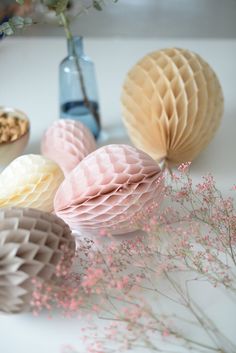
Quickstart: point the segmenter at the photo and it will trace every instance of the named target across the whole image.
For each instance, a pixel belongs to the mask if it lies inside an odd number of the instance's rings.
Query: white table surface
[[[236,91],[235,87],[236,79],[235,59],[236,55],[236,40],[170,40],[96,39],[88,39],[85,43],[85,50],[93,59],[96,65],[103,123],[105,128],[112,131],[112,137],[105,142],[124,142],[128,140],[121,124],[121,119],[119,98],[124,77],[129,68],[140,58],[148,52],[165,47],[174,46],[187,48],[197,52],[210,63],[216,72],[222,84],[225,98],[225,114],[220,128],[215,138],[197,160],[192,164],[192,175],[197,181],[205,172],[212,172],[216,178],[219,187],[226,194],[233,184],[236,184]],[[26,111],[31,121],[31,138],[27,152],[38,153],[40,138],[45,128],[58,118],[58,67],[60,60],[66,55],[66,46],[63,38],[12,38],[0,42],[0,105],[11,106]],[[59,353],[64,344],[71,344],[78,348],[78,352],[82,353],[86,352],[81,343],[81,334],[80,329],[84,324],[78,320],[64,319],[58,316],[50,321],[45,315],[35,318],[30,314],[21,314],[14,316],[0,316],[0,353]],[[217,299],[205,294],[205,305],[213,311],[218,307]],[[226,306],[221,312],[221,325],[227,325],[227,313],[233,309]],[[229,329],[233,335],[236,322],[231,322]]]

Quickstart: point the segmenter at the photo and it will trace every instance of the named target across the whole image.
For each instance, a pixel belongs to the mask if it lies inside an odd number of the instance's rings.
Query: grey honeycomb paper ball
[[[5,209],[0,209],[0,312],[9,313],[17,313],[30,310],[30,303],[32,296],[33,285],[32,280],[33,278],[45,281],[52,279],[55,274],[56,268],[62,258],[63,252],[63,247],[73,250],[75,249],[75,242],[68,225],[62,220],[54,215],[37,210],[28,208],[9,208]]]

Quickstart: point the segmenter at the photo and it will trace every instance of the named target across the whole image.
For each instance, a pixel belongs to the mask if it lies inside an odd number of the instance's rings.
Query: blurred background
[[[120,96],[125,76],[132,66],[147,53],[163,48],[172,47],[186,48],[196,52],[208,62],[217,74],[223,89],[225,100],[225,113],[221,129],[206,151],[201,154],[201,158],[195,162],[195,172],[201,175],[209,171],[222,176],[222,188],[235,183],[235,125],[236,103],[235,95],[236,15],[236,0],[120,0],[115,4],[110,0],[105,0],[106,5],[102,11],[89,10],[87,14],[81,14],[79,18],[73,19],[74,14],[80,12],[79,3],[91,4],[93,0],[71,0],[68,11],[73,23],[72,30],[74,35],[84,36],[84,51],[93,61],[95,66],[102,125],[111,137],[112,143],[127,141],[126,133],[122,123]],[[39,0],[37,0],[37,15],[41,23],[32,26],[0,41],[0,57],[1,79],[0,93],[1,105],[15,107],[27,113],[32,123],[31,140],[28,151],[38,153],[40,140],[45,128],[60,116],[60,101],[59,64],[68,55],[65,34],[63,28],[58,26],[55,16],[52,12],[46,13]],[[0,0],[0,19],[7,18],[14,14],[27,16],[30,12],[32,1],[25,0],[25,7],[18,6],[14,0]],[[226,182],[226,178],[234,179]]]
[[[165,38],[169,37],[174,38],[236,38],[236,0],[119,0],[115,6],[112,1],[106,0],[107,5],[102,12],[94,10],[90,11],[89,15],[81,15],[78,21],[76,20],[73,26],[74,32],[86,37],[108,37],[153,38],[151,37]],[[63,34],[63,30],[54,25],[45,23],[36,26],[20,34],[22,36],[59,36]],[[30,10],[30,1],[26,0],[24,9],[15,4],[15,0],[0,0],[0,19],[15,13],[21,14]],[[69,4],[71,16],[78,12],[78,1],[71,0]],[[54,22],[52,14],[48,14],[44,22]],[[38,16],[41,16],[42,7],[38,6]],[[85,3],[91,0],[84,0]]]

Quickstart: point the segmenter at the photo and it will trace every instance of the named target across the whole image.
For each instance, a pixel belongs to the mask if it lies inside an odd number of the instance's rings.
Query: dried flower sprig
[[[55,304],[66,316],[77,315],[89,316],[90,323],[92,314],[109,324],[98,330],[96,325],[88,325],[83,336],[88,346],[88,352],[95,353],[125,351],[131,349],[145,348],[149,351],[162,352],[204,352],[235,353],[236,344],[228,332],[219,327],[212,316],[208,313],[199,297],[195,295],[195,290],[210,292],[213,296],[223,292],[224,301],[236,299],[236,280],[235,265],[236,243],[236,214],[232,198],[224,198],[217,188],[211,174],[203,177],[202,182],[195,186],[188,171],[189,164],[179,166],[179,171],[167,177],[170,181],[166,187],[166,201],[162,212],[155,217],[152,212],[147,222],[142,225],[147,234],[127,240],[102,238],[98,241],[83,239],[78,240],[78,249],[74,264],[75,268],[72,273],[66,273],[51,284],[38,284],[32,301],[37,314],[44,308],[51,310]],[[220,305],[224,304],[221,300]]]
[[[67,17],[66,13],[70,4],[70,0],[31,0],[27,2],[27,11],[32,15],[27,17],[21,16],[12,16],[8,21],[4,21],[4,23],[0,24],[0,35],[4,35],[7,36],[15,34],[18,30],[22,30],[28,27],[33,24],[37,24],[40,22],[35,18],[36,9],[39,4],[43,5],[45,13],[50,12],[54,12],[57,17],[58,15],[59,23],[63,24],[60,19],[62,14]],[[93,8],[101,12],[106,4],[106,0],[94,0],[88,1],[80,0],[76,0],[78,10],[74,16],[77,17]],[[25,6],[25,0],[16,0],[16,3],[20,6]],[[115,3],[119,0],[111,0]]]

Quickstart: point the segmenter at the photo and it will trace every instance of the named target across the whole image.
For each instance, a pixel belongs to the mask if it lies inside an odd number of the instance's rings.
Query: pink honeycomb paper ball
[[[158,165],[150,156],[134,147],[126,145],[114,145],[116,144],[102,147],[87,156],[65,179],[57,191],[54,201],[54,206],[56,214],[64,220],[73,230],[77,230],[94,233],[105,230],[111,234],[120,234],[130,232],[140,228],[140,221],[143,217],[147,218],[147,212],[155,206],[160,204],[163,197],[164,184],[162,172]]]
[[[90,132],[82,123],[69,119],[61,119],[54,122],[46,131],[43,137],[41,144],[41,150],[43,155],[50,159],[54,161],[60,166],[63,171],[65,175],[75,168],[82,160],[85,157],[90,153],[96,149],[96,144],[95,140],[93,136]]]

